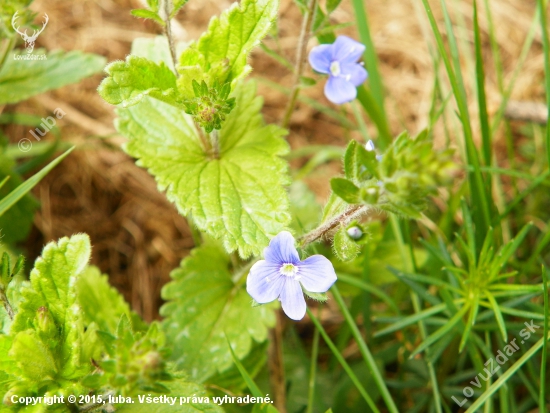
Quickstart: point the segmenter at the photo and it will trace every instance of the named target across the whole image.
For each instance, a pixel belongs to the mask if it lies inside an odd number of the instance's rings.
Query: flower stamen
[[[339,76],[341,73],[340,63],[337,61],[333,61],[330,66],[330,72],[332,76]]]
[[[298,272],[298,268],[293,264],[289,263],[284,263],[280,268],[280,273],[285,276],[294,278]]]

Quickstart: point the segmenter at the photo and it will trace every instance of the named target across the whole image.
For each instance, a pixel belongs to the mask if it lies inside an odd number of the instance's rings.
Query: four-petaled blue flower
[[[274,237],[264,251],[264,260],[259,261],[252,266],[247,281],[247,291],[255,301],[261,304],[271,302],[278,298],[281,302],[284,311],[288,317],[294,320],[301,320],[306,312],[306,304],[301,286],[309,292],[320,293],[326,292],[337,279],[332,263],[326,257],[319,255],[313,255],[301,262],[294,244],[294,238],[289,232],[283,231]]]
[[[362,55],[365,49],[364,45],[346,36],[339,36],[333,44],[324,44],[314,47],[309,55],[309,61],[314,70],[321,73],[330,75],[325,87],[324,91],[327,98],[332,102],[336,104],[342,104],[354,100],[357,95],[356,87],[362,84],[367,79],[367,72],[362,65],[356,62]]]

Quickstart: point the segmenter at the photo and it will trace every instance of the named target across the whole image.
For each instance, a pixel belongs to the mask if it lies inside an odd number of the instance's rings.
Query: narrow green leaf
[[[543,337],[517,360],[513,365],[492,384],[486,390],[466,411],[465,413],[474,413],[479,411],[478,409],[486,403],[488,399],[508,381],[527,361],[533,357],[536,353],[550,337],[550,336]]]
[[[322,325],[319,321],[313,314],[309,308],[307,308],[307,312],[309,316],[313,322],[330,349],[352,381],[361,395],[374,413],[381,413],[380,411],[359,380],[334,343],[330,338],[326,332]]]
[[[50,90],[57,89],[63,86],[76,83],[85,78],[101,71],[105,65],[105,58],[97,55],[83,53],[79,51],[66,52],[58,50],[47,53],[47,59],[30,62],[25,60],[7,59],[5,64],[0,70],[0,104],[12,104]],[[44,49],[35,50],[34,54],[45,54]],[[14,52],[17,55],[27,54],[24,50]]]
[[[485,73],[482,50],[482,43],[479,26],[477,6],[477,0],[474,0],[474,36],[476,60],[476,71],[477,91],[479,114],[481,128],[482,142],[482,151],[484,158],[484,162],[486,166],[491,166],[492,146],[492,142],[487,109],[487,102],[485,88]],[[490,185],[490,181],[488,181],[488,185]]]
[[[451,332],[455,325],[461,321],[463,316],[464,316],[471,306],[466,302],[459,311],[451,318],[447,324],[439,329],[424,340],[411,354],[409,358],[412,358],[421,352],[428,348],[442,337]]]
[[[403,318],[399,321],[385,328],[378,331],[374,334],[374,337],[379,337],[393,332],[398,331],[410,325],[417,323],[418,321],[426,319],[431,316],[439,313],[447,309],[445,302],[434,306],[429,308],[425,310],[420,311],[414,314]]]
[[[133,9],[132,11],[131,9],[131,14],[135,17],[140,18],[149,19],[154,21],[163,27],[165,26],[165,22],[160,18],[158,14],[152,11],[144,9]]]
[[[26,194],[45,176],[67,156],[75,148],[71,148],[53,161],[32,177],[30,178],[20,185],[7,196],[0,201],[0,217],[12,206]]]
[[[375,360],[363,338],[344,301],[336,285],[332,286],[332,292],[338,305],[344,316],[359,347],[359,350],[381,395],[384,400],[389,412],[398,413],[398,410],[393,399],[379,370]]]

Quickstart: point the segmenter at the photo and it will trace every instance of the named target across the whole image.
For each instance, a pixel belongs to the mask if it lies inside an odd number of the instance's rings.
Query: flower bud
[[[354,226],[347,229],[347,233],[350,238],[354,240],[357,240],[361,238],[363,234],[363,232],[360,227],[356,226]]]

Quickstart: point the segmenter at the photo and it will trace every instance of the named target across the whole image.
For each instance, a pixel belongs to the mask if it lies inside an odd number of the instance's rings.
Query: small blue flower
[[[367,72],[361,64],[357,63],[358,59],[362,56],[365,49],[364,45],[346,36],[339,36],[333,44],[323,44],[313,48],[309,55],[309,61],[314,70],[320,73],[329,74],[329,79],[326,84],[324,91],[327,98],[332,102],[336,104],[342,104],[354,100],[357,95],[356,87],[362,84],[367,78]]]
[[[300,321],[305,315],[306,311],[306,304],[301,286],[309,292],[320,293],[326,292],[337,279],[332,263],[325,257],[321,255],[313,255],[301,262],[294,244],[294,238],[289,232],[283,231],[274,237],[264,251],[264,260],[259,261],[252,266],[247,281],[247,291],[255,301],[261,304],[271,302],[278,298],[282,304],[282,308],[289,318]]]

